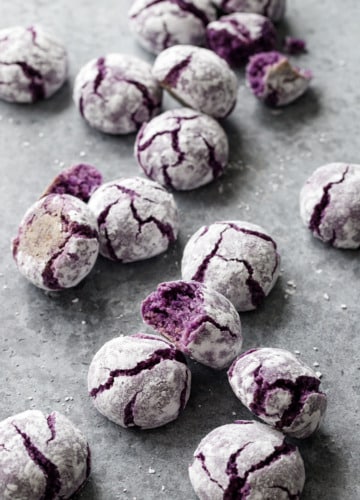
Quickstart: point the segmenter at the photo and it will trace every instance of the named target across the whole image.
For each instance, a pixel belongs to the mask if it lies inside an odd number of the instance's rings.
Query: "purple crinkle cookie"
[[[275,241],[259,226],[243,221],[221,221],[202,227],[190,238],[185,247],[182,260],[182,279],[202,282],[216,290],[230,300],[238,311],[245,311],[252,310],[259,306],[270,292],[275,283],[279,273],[280,258]]]
[[[129,12],[129,22],[130,28],[142,46],[151,52],[157,54],[168,47],[179,44],[199,45],[203,45],[205,41],[205,29],[207,24],[216,18],[216,10],[209,0],[135,0],[132,5]]]
[[[224,296],[202,284],[198,282],[175,281],[160,284],[155,292],[149,295],[142,303],[142,314],[144,321],[175,344],[180,350],[202,364],[218,369],[226,368],[236,356],[240,353],[242,344],[241,325],[239,316],[232,304]]]
[[[190,190],[206,184],[217,178],[223,173],[228,161],[228,142],[226,134],[220,125],[212,118],[188,108],[182,108],[165,112],[143,126],[137,137],[135,145],[135,154],[139,164],[147,176],[165,186],[179,190]]]
[[[151,65],[134,56],[117,53],[113,53],[97,59],[92,60],[82,67],[75,80],[73,97],[75,103],[84,119],[93,127],[103,132],[111,134],[127,134],[138,130],[143,122],[147,121],[157,114],[160,110],[162,98],[162,92],[161,88],[151,74]]]
[[[335,247],[347,249],[356,249],[360,247],[360,164],[331,163],[315,170],[303,187],[300,194],[300,211],[303,222],[310,230],[314,236]]]
[[[299,500],[305,481],[305,471],[303,461],[296,446],[286,442],[284,436],[279,432],[261,423],[253,421],[238,421],[234,423],[225,425],[216,428],[203,438],[194,453],[194,460],[189,469],[190,480],[199,500]]]
[[[153,75],[170,94],[185,105],[216,118],[223,118],[230,114],[236,103],[238,85],[236,76],[225,61],[212,51],[207,49],[185,45],[177,45],[164,50],[156,59],[153,68]]]
[[[2,500],[45,500],[68,499],[81,488],[90,473],[90,448],[84,436],[72,423],[69,419],[56,411],[46,416],[42,412],[35,410],[29,410],[8,418],[0,422],[0,496]]]
[[[246,69],[246,76],[247,82],[254,95],[267,104],[273,106],[283,106],[292,102],[301,96],[308,88],[312,75],[309,70],[305,70],[292,66],[286,56],[283,55],[276,51],[259,53],[251,57]]]
[[[238,357],[228,371],[229,382],[235,394],[245,406],[266,423],[295,438],[305,438],[311,435],[319,426],[326,409],[327,400],[325,394],[319,391],[320,380],[312,370],[298,359],[291,353],[283,349],[267,348],[249,350]]]
[[[286,0],[212,0],[215,5],[226,13],[239,12],[254,13],[263,15],[275,21],[279,21],[284,16],[286,5]]]
[[[181,352],[168,342],[154,335],[147,335],[138,333],[127,337],[123,336],[109,340],[95,355],[90,365],[88,375],[88,388],[96,409],[110,420],[123,427],[135,427],[146,429],[162,426],[176,419],[185,407],[190,395],[191,379],[191,373]]]
[[[18,234],[12,243],[13,256],[20,272],[35,285],[46,290],[60,290],[77,285],[91,270],[97,258],[99,249],[99,240],[98,229],[95,217],[86,204],[77,198],[69,195],[51,194],[36,202],[26,213],[19,227]]]
[[[276,44],[277,35],[274,27],[270,20],[262,15],[249,13],[234,13],[220,18],[220,19],[209,24],[206,31],[207,43],[208,47],[233,66],[240,65],[246,62],[250,56],[259,52],[269,51],[274,49]]]
[[[112,260],[127,263],[150,258],[167,250],[168,246],[176,240],[178,231],[178,211],[173,196],[157,183],[140,177],[121,179],[106,183],[99,187],[91,197],[88,205],[98,219],[100,238],[100,254]]]
[[[25,103],[31,103],[52,96],[65,82],[68,72],[68,62],[66,50],[62,43],[39,26],[26,27],[16,26],[0,30],[0,98],[10,102]]]
[[[93,166],[85,164],[77,164],[61,171],[46,189],[41,197],[51,194],[68,194],[78,198],[86,203],[92,194],[102,183],[102,174]]]

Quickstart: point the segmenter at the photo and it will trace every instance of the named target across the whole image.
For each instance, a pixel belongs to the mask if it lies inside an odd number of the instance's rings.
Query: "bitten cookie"
[[[68,61],[66,49],[60,41],[38,25],[27,27],[16,26],[0,30],[0,98],[10,102],[23,103],[30,103],[50,97],[64,84],[68,73]]]
[[[76,286],[91,270],[99,253],[99,240],[98,229],[95,217],[86,204],[77,198],[69,195],[51,194],[36,202],[26,213],[19,227],[17,236],[12,243],[13,256],[19,270],[25,277],[35,285],[46,290],[60,290]]]
[[[135,155],[140,166],[146,175],[164,186],[180,190],[191,190],[206,184],[219,177],[223,172],[227,164],[229,147],[227,137],[223,129],[213,118],[187,108],[180,108],[163,113],[143,126],[138,134],[135,145]]]
[[[170,94],[183,104],[216,118],[224,118],[234,109],[236,101],[238,85],[236,75],[224,60],[210,50],[188,45],[176,45],[165,50],[156,59],[153,68],[153,75]]]
[[[335,247],[347,249],[356,249],[360,247],[360,164],[331,163],[316,169],[306,182],[300,193],[300,211],[302,220],[315,237]]]
[[[212,22],[207,26],[206,33],[207,44],[209,48],[215,52],[224,59],[231,65],[236,66],[246,63],[250,56],[259,52],[269,51],[275,49],[277,36],[275,29],[271,21],[262,15],[249,13],[234,13],[220,18],[216,21]]]
[[[199,45],[203,45],[205,41],[205,29],[207,24],[216,18],[216,11],[213,5],[207,0],[159,0],[154,2],[153,0],[135,0],[132,5],[129,12],[129,25],[131,30],[141,45],[152,53],[157,54],[168,47],[179,44]]]
[[[79,490],[86,480],[90,473],[90,448],[83,434],[73,425],[69,419],[57,412],[53,412],[46,416],[42,412],[35,410],[28,410],[0,422],[0,496],[2,500],[43,500],[68,499]]]
[[[185,356],[170,343],[154,335],[146,335],[138,333],[127,337],[120,337],[110,340],[96,353],[89,367],[88,380],[88,388],[96,409],[110,420],[123,427],[136,427],[146,429],[162,426],[176,419],[180,413],[185,407],[190,394],[191,373],[186,364]]]
[[[213,3],[222,10],[228,13],[236,12],[240,12],[255,13],[263,15],[270,18],[274,21],[278,21],[284,16],[286,5],[286,0],[213,0]]]
[[[175,344],[180,350],[202,364],[218,369],[226,368],[241,351],[242,341],[240,317],[231,303],[224,296],[202,284],[197,282],[174,281],[160,284],[155,292],[149,295],[142,303],[142,316],[144,321]]]
[[[268,233],[259,226],[243,221],[221,221],[202,227],[194,233],[185,246],[182,261],[182,279],[202,282],[216,290],[230,300],[238,311],[246,311],[254,309],[259,306],[270,292],[275,283],[279,273],[280,256],[277,251],[277,245]]]
[[[90,199],[88,205],[98,219],[100,238],[100,252],[103,256],[115,261],[120,261],[126,263],[150,258],[167,250],[168,246],[176,240],[179,226],[177,207],[173,196],[157,183],[143,178],[135,177],[112,181],[104,184],[97,189]]]
[[[83,118],[87,121],[89,125],[103,132],[111,134],[127,134],[138,130],[143,122],[147,121],[157,114],[160,110],[162,98],[162,90],[151,74],[151,65],[133,56],[118,53],[114,53],[92,60],[82,67],[75,80],[73,99]]]
[[[303,461],[297,447],[286,442],[284,436],[279,432],[263,424],[253,421],[239,421],[216,428],[203,438],[194,453],[194,460],[189,469],[189,476],[195,492],[200,500],[228,500],[232,499],[267,500],[299,500],[305,481],[305,473]]]
[[[275,51],[271,52],[267,52],[259,53],[251,57],[246,69],[246,75],[247,83],[254,95],[262,101],[271,106],[283,106],[289,104],[299,98],[307,89],[312,78],[312,73],[308,70],[304,70],[291,65],[287,57]]]
[[[312,370],[298,359],[291,353],[283,349],[267,348],[249,350],[241,355],[233,363],[228,372],[229,382],[235,394],[245,406],[266,423],[295,438],[305,438],[311,435],[319,426],[326,409],[326,395],[319,390],[320,380]]]

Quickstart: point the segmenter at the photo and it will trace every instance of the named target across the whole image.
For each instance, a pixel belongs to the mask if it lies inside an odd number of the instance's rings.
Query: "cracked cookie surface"
[[[275,21],[279,21],[284,16],[286,5],[286,0],[213,0],[214,4],[223,11],[228,13],[237,12],[255,13],[263,15]]]

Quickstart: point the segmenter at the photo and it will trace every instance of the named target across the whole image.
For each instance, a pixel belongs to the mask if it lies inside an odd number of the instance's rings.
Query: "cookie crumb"
[[[155,469],[154,469],[150,467],[149,466],[148,473],[150,474],[154,474],[156,472]]]
[[[326,292],[325,294],[324,292],[323,297],[326,301],[329,301],[330,298],[328,294]]]

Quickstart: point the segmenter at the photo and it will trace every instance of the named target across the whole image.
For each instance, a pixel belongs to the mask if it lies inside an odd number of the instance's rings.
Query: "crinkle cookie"
[[[103,256],[115,261],[120,261],[126,263],[150,258],[167,250],[168,246],[175,241],[178,233],[178,211],[173,196],[157,183],[144,178],[134,177],[133,178],[121,179],[106,183],[99,187],[91,197],[88,205],[96,216],[99,225],[100,241],[100,252]]]
[[[223,118],[230,114],[236,103],[238,85],[236,76],[224,60],[210,50],[188,45],[177,45],[164,50],[156,59],[153,68],[153,75],[170,94],[183,104],[216,118]]]
[[[192,485],[197,495],[200,500],[229,500],[233,499],[242,500],[299,500],[305,481],[305,471],[303,461],[297,447],[286,442],[284,436],[279,432],[263,424],[253,421],[238,421],[234,423],[221,426],[216,428],[203,438],[194,453],[194,460],[189,469],[189,474]]]
[[[235,394],[245,406],[266,423],[295,438],[305,438],[311,435],[319,426],[326,409],[326,395],[319,391],[320,380],[312,370],[291,353],[283,349],[267,348],[252,349],[240,355],[234,362],[228,372],[229,382]]]
[[[62,43],[38,25],[27,27],[16,26],[0,30],[0,98],[10,102],[23,103],[31,103],[52,96],[65,82],[68,72],[68,60],[66,50]]]
[[[133,56],[117,53],[113,53],[100,58],[92,60],[82,67],[75,80],[73,99],[83,118],[87,121],[89,125],[103,132],[111,134],[126,134],[136,131],[144,122],[149,120],[159,112],[162,99],[162,90],[151,74],[151,65]]]
[[[79,490],[86,480],[90,473],[90,449],[85,437],[72,423],[68,418],[55,411],[48,415],[36,410],[28,410],[8,418],[0,422],[0,496],[2,500],[45,500],[68,499]]]
[[[209,0],[135,0],[132,5],[129,12],[129,26],[139,42],[144,48],[155,54],[159,53],[163,50],[171,46],[179,44],[199,45],[203,45],[205,41],[205,29],[207,24],[216,18],[216,10]]]
[[[176,419],[185,407],[190,395],[191,379],[191,373],[186,364],[185,358],[181,352],[168,342],[154,335],[147,335],[138,333],[130,336],[114,338],[105,344],[95,355],[90,365],[88,375],[88,388],[96,409],[110,420],[123,427],[135,427],[146,429],[162,426]]]
[[[222,295],[208,287],[198,282],[173,281],[160,284],[155,292],[151,293],[142,303],[142,316],[144,321],[175,344],[180,350],[202,364],[218,369],[226,368],[241,351],[242,344],[241,325],[239,316],[232,304]]]
[[[46,189],[42,196],[55,193],[58,194],[68,194],[78,198],[87,203],[92,193],[102,184],[102,174],[93,166],[85,164],[77,164],[61,171]]]
[[[275,21],[279,21],[284,16],[286,5],[286,0],[212,0],[215,5],[225,12],[229,13],[236,12],[243,12],[261,14]]]
[[[360,247],[360,164],[331,163],[315,170],[303,187],[300,194],[300,211],[303,222],[310,230],[315,237],[335,247],[347,249],[356,249]]]
[[[277,251],[277,246],[275,242],[267,232],[259,226],[243,221],[221,221],[202,227],[192,235],[185,247],[182,260],[182,279],[202,282],[216,290],[230,300],[238,311],[245,311],[252,310],[259,306],[270,292],[275,283],[279,273],[280,256]]]
[[[28,280],[38,287],[47,290],[60,290],[76,286],[91,270],[99,253],[99,242],[98,229],[95,217],[86,204],[77,198],[69,195],[51,194],[36,202],[26,213],[19,227],[17,236],[12,243],[13,256],[19,270]]]
[[[269,51],[275,48],[277,37],[275,29],[271,21],[262,15],[249,13],[234,13],[220,18],[219,20],[212,22],[207,26],[206,33],[207,43],[208,47],[233,66],[240,65],[246,62],[250,56],[259,52]]]
[[[143,126],[138,134],[135,145],[135,155],[140,166],[148,177],[158,182],[164,186],[180,190],[191,190],[206,184],[219,177],[223,172],[227,164],[229,147],[227,137],[221,126],[212,118],[188,108],[180,108],[163,113]]]
[[[291,65],[287,57],[275,51],[271,52],[267,52],[259,53],[251,57],[246,69],[246,75],[247,83],[254,95],[267,104],[271,106],[283,106],[292,102],[301,96],[307,89],[312,76],[311,71],[301,69]]]

